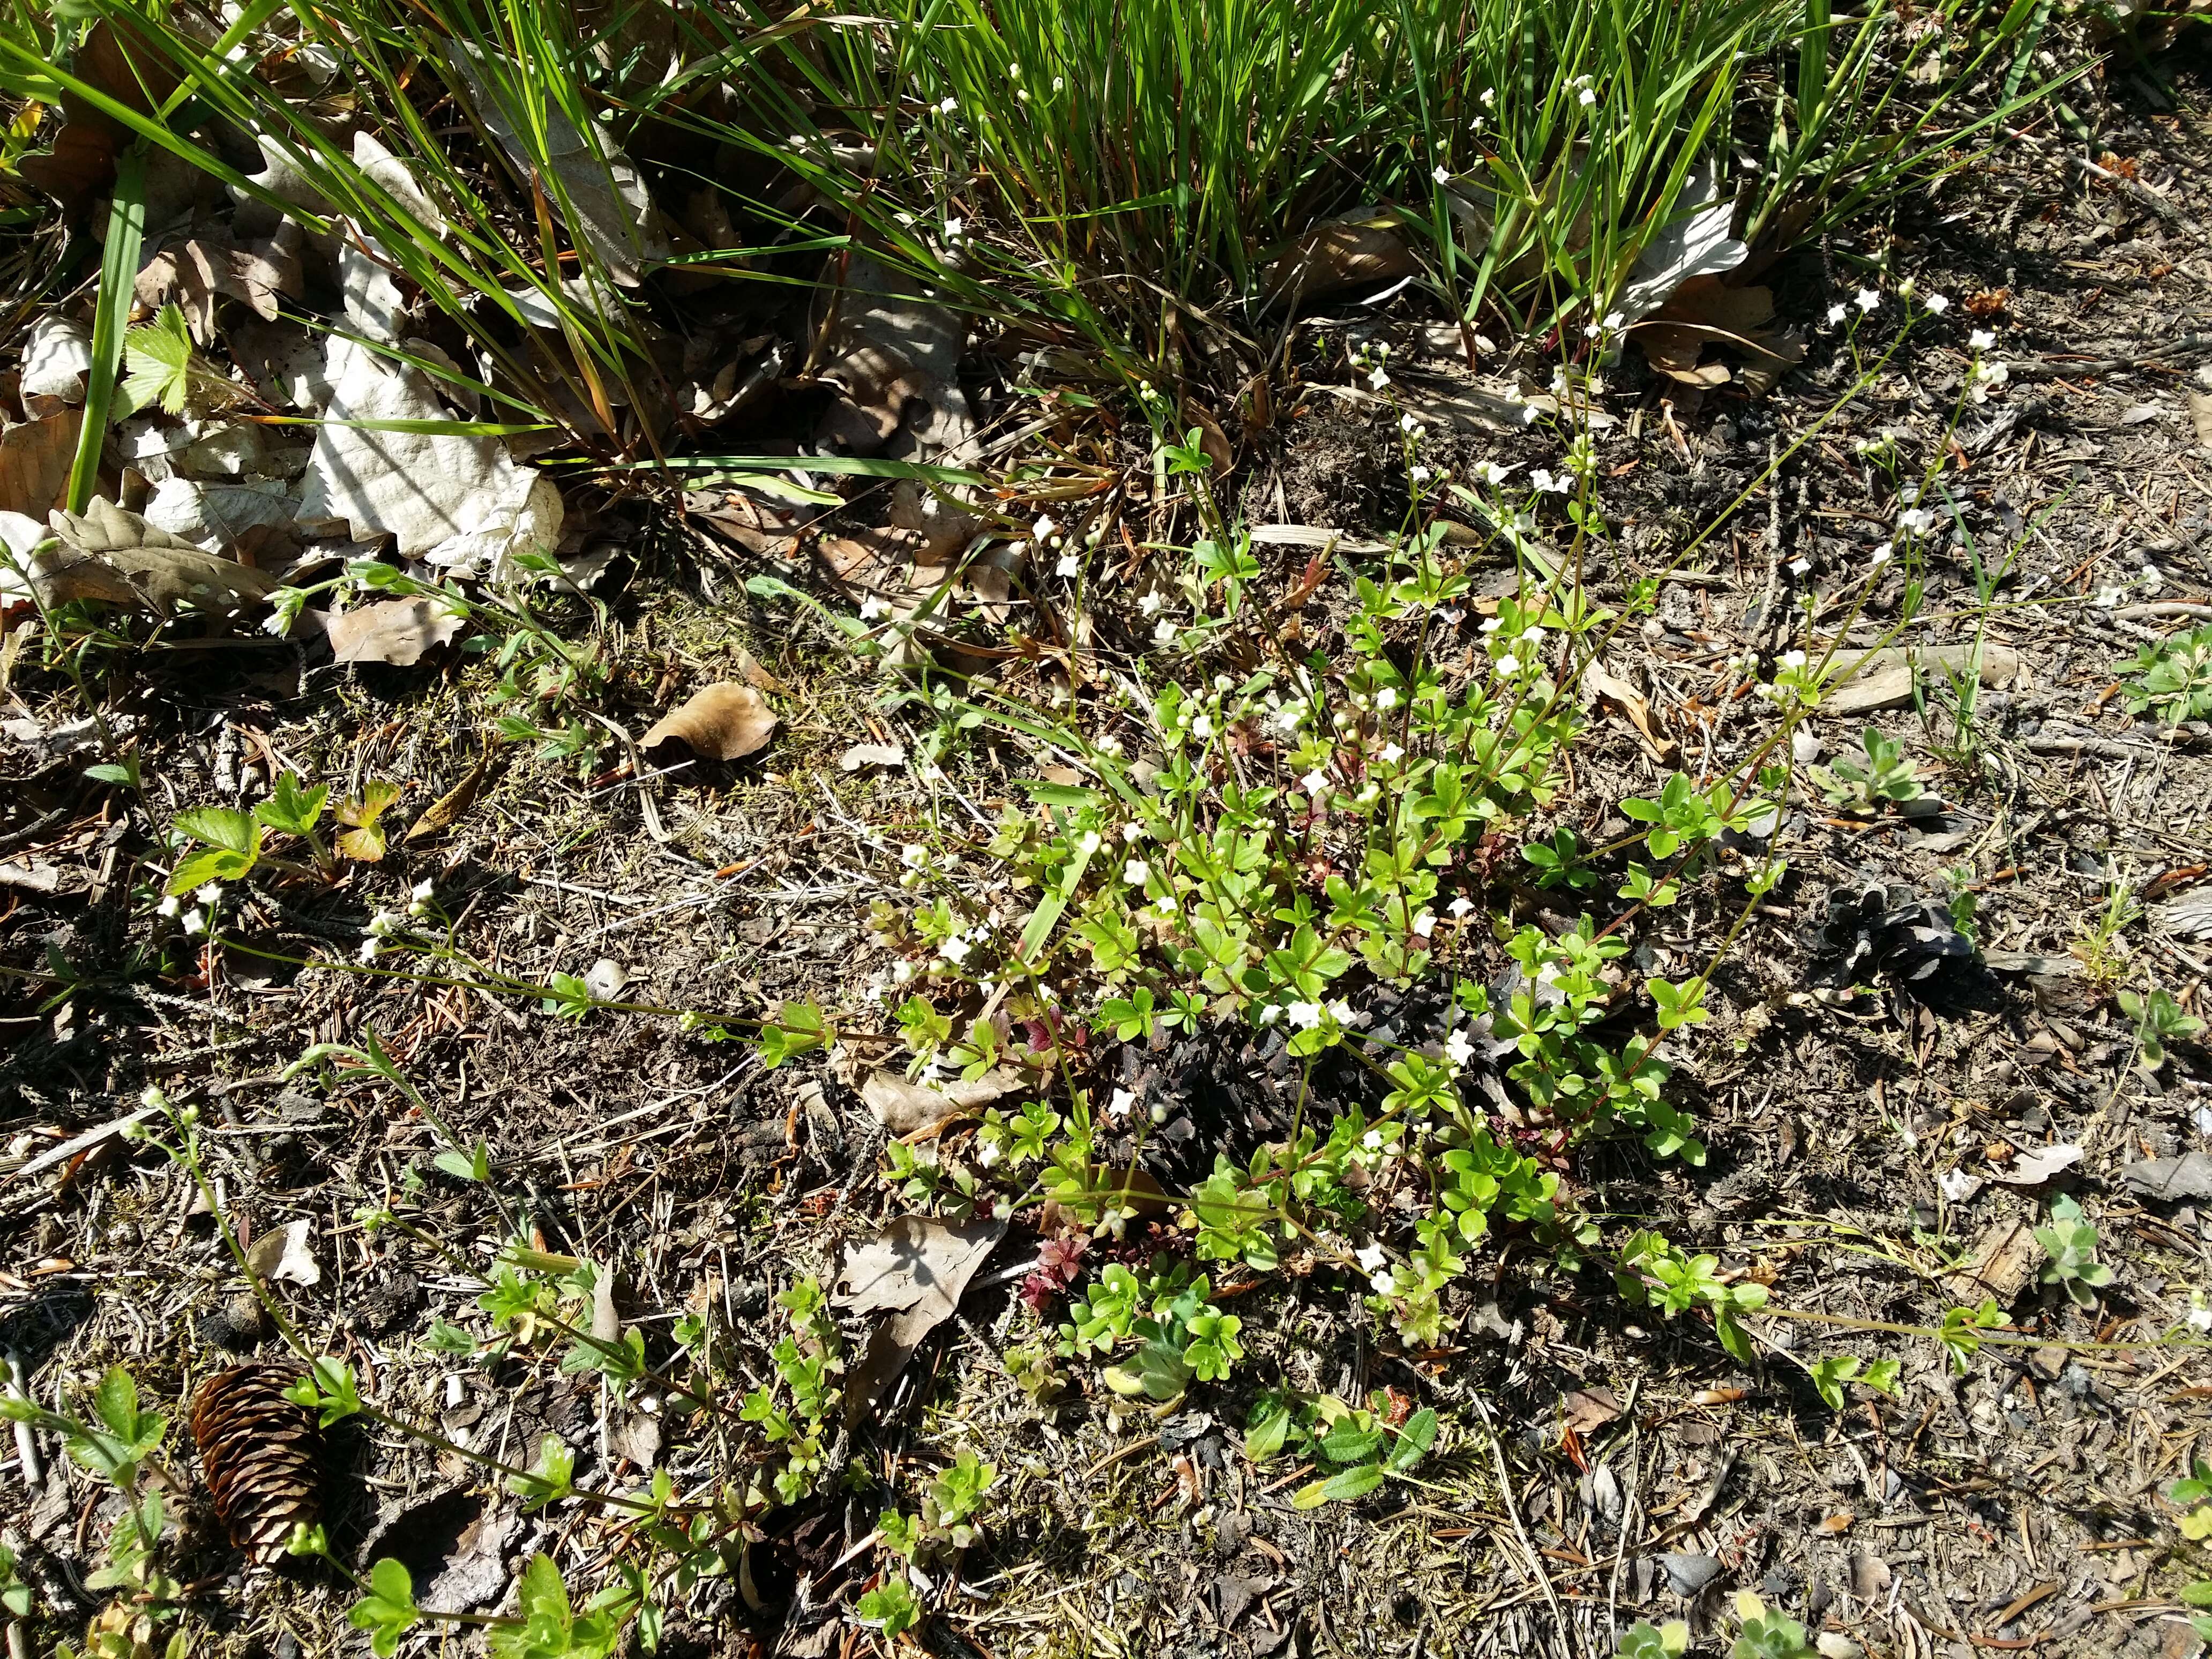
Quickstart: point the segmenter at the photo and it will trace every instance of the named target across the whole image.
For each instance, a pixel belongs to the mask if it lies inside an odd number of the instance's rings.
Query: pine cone
[[[295,1523],[312,1524],[319,1518],[323,1439],[313,1413],[284,1397],[283,1390],[299,1378],[297,1369],[282,1364],[246,1364],[222,1370],[203,1384],[195,1399],[190,1425],[218,1516],[234,1543],[258,1563],[268,1564],[282,1557]]]

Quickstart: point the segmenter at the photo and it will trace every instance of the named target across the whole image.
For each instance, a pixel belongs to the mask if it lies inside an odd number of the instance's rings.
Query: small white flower
[[[1783,653],[1778,659],[1778,665],[1785,671],[1795,671],[1802,669],[1806,665],[1808,659],[1806,652],[1801,649],[1794,649]]]
[[[1176,636],[1176,629],[1173,623],[1164,618],[1156,624],[1152,635],[1153,643],[1164,646],[1172,643]]]
[[[1055,574],[1064,578],[1073,578],[1079,574],[1079,564],[1078,556],[1073,550],[1063,553],[1056,562],[1054,568]]]
[[[1286,1012],[1291,1023],[1293,1026],[1302,1030],[1310,1030],[1318,1027],[1323,1011],[1319,1002],[1293,1001],[1288,1006]]]
[[[1382,1131],[1378,1128],[1367,1130],[1362,1137],[1363,1150],[1371,1152],[1379,1152],[1383,1149],[1384,1139]]]
[[[1950,303],[1948,297],[1939,293],[1928,295],[1923,302],[1926,310],[1932,314],[1941,314],[1948,310]]]
[[[1593,88],[1585,87],[1577,93],[1578,103],[1584,107],[1593,106],[1597,101],[1597,94]]]
[[[2124,596],[2123,590],[2116,586],[2107,586],[2098,589],[2092,602],[2100,608],[2109,609],[2116,607]]]
[[[1378,752],[1378,758],[1385,764],[1394,765],[1401,759],[1405,751],[1396,741],[1392,741]]]
[[[1122,879],[1126,884],[1139,887],[1144,886],[1149,879],[1150,872],[1148,866],[1145,860],[1132,859],[1126,863],[1122,873]]]
[[[1455,918],[1462,918],[1470,913],[1474,908],[1473,902],[1462,894],[1455,897],[1446,908]]]
[[[365,965],[374,963],[380,949],[380,941],[374,938],[363,938],[356,951],[357,961]]]
[[[1402,434],[1412,439],[1418,440],[1423,434],[1424,429],[1419,418],[1407,412],[1400,417],[1399,425]]]
[[[994,1167],[1003,1157],[1003,1147],[997,1139],[979,1141],[976,1147],[976,1158],[981,1166],[987,1169]]]
[[[1522,408],[1522,423],[1525,426],[1533,426],[1540,417],[1541,412],[1535,405],[1524,404]]]
[[[1801,556],[1791,561],[1788,568],[1792,574],[1802,578],[1810,572],[1811,567],[1809,558]]]
[[[1847,314],[1847,307],[1842,303],[1838,302],[1831,306],[1826,314],[1827,325],[1837,326],[1844,323]]]
[[[2191,1310],[2185,1316],[2185,1322],[2191,1328],[2200,1331],[2212,1331],[2212,1302],[2209,1302],[2203,1291],[2192,1289]]]
[[[958,106],[957,98],[948,95],[937,106],[939,114],[948,116],[955,112]]]
[[[1158,614],[1164,604],[1164,597],[1158,590],[1145,592],[1139,599],[1139,609],[1145,617],[1152,617]]]
[[[964,229],[964,220],[957,216],[946,219],[943,225],[943,238],[947,242],[957,241],[963,236]]]
[[[1368,375],[1368,380],[1370,389],[1379,392],[1393,384],[1385,368],[1378,366]]]
[[[927,860],[927,853],[926,848],[921,844],[908,843],[902,848],[901,855],[902,862],[908,869],[919,870],[924,867]]]
[[[1425,909],[1413,918],[1411,929],[1417,936],[1425,939],[1431,936],[1437,920],[1434,913]]]
[[[1522,665],[1517,657],[1509,652],[1496,659],[1496,670],[1500,676],[1510,678],[1518,674],[1522,669]]]
[[[1148,832],[1145,825],[1139,822],[1133,821],[1123,824],[1121,832],[1123,841],[1132,844],[1146,836]]]
[[[1996,337],[1993,331],[1978,329],[1970,333],[1969,343],[1971,349],[1978,353],[1986,351],[1993,348],[1996,343]]]
[[[1117,1087],[1113,1091],[1107,1108],[1109,1116],[1117,1120],[1126,1117],[1136,1103],[1136,1097],[1128,1089]]]
[[[1388,1258],[1386,1250],[1377,1243],[1355,1249],[1354,1256],[1362,1270],[1371,1274],[1385,1267]],[[1380,1139],[1379,1132],[1369,1131],[1375,1145],[1379,1146]]]
[[[1265,1005],[1259,1010],[1257,1017],[1258,1022],[1262,1027],[1272,1026],[1280,1019],[1283,1012],[1279,1005]]]
[[[179,915],[181,907],[180,896],[171,894],[163,897],[156,907],[158,915],[167,919],[173,919]]]
[[[2146,563],[2142,568],[2140,574],[2142,580],[2146,586],[2154,591],[2162,586],[2166,581],[2163,574],[2153,564]]]
[[[1479,464],[1474,470],[1474,476],[1479,482],[1492,488],[1504,484],[1513,468],[1486,460]]]
[[[1909,508],[1899,514],[1898,522],[1900,530],[1911,534],[1923,534],[1932,528],[1936,522],[1934,514],[1929,510],[1915,507]]]
[[[1892,543],[1885,542],[1875,547],[1869,556],[1870,567],[1879,568],[1892,560],[1894,550]]]
[[[861,619],[866,621],[888,614],[892,607],[880,596],[870,594],[864,597],[859,608],[859,613]]]
[[[1328,1006],[1328,1012],[1330,1017],[1340,1024],[1350,1024],[1355,1022],[1354,1012],[1346,999],[1339,998]]]
[[[1041,540],[1057,532],[1060,527],[1048,514],[1041,516],[1035,521],[1033,527],[1033,536]]]
[[[1425,465],[1417,464],[1409,469],[1409,475],[1413,482],[1418,484],[1428,483],[1434,476],[1431,469]]]
[[[1449,171],[1445,166],[1439,164],[1433,169],[1432,177],[1435,183],[1440,185],[1448,184],[1451,176]]]
[[[205,913],[196,908],[186,912],[182,918],[181,926],[185,935],[194,937],[203,935],[206,932],[207,920]]]
[[[1496,97],[1496,88],[1486,88],[1480,95],[1480,101],[1486,107],[1494,107]]]
[[[1211,738],[1214,733],[1216,728],[1211,714],[1200,713],[1191,721],[1191,729],[1194,736],[1202,741]]]
[[[1329,781],[1325,772],[1317,768],[1305,775],[1300,781],[1307,793],[1317,798],[1329,787]]]
[[[1856,304],[1863,313],[1870,313],[1879,307],[1881,301],[1881,296],[1878,290],[1869,288],[1860,289],[1856,297]]]
[[[1520,642],[1533,653],[1540,649],[1548,637],[1547,630],[1537,625],[1530,625],[1522,631]]]
[[[1386,1297],[1395,1294],[1396,1286],[1394,1274],[1387,1270],[1376,1272],[1370,1275],[1370,1284],[1375,1294]]]
[[[1395,687],[1386,685],[1376,691],[1374,696],[1374,707],[1379,710],[1387,710],[1395,707],[1397,701],[1397,692]]]
[[[410,899],[416,902],[428,902],[434,896],[434,888],[433,878],[426,878],[410,889]]]
[[[957,935],[944,941],[939,947],[939,955],[957,966],[964,964],[973,948],[971,942]]]
[[[1453,1066],[1462,1069],[1470,1063],[1474,1056],[1473,1044],[1464,1031],[1455,1030],[1449,1036],[1443,1046],[1444,1055]]]
[[[1619,330],[1624,325],[1626,319],[1623,313],[1616,310],[1607,314],[1603,320],[1603,328],[1608,332]]]

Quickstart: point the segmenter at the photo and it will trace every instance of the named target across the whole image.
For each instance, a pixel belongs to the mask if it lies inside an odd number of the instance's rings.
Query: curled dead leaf
[[[891,1071],[878,1071],[866,1079],[860,1088],[861,1097],[879,1124],[895,1135],[906,1136],[932,1129],[959,1115],[1023,1089],[1028,1079],[1016,1068],[1003,1066],[994,1068],[978,1079],[957,1081],[939,1088],[915,1083]]]
[[[307,1244],[314,1225],[310,1218],[301,1218],[254,1239],[245,1252],[247,1267],[258,1276],[267,1280],[295,1283],[305,1287],[319,1284],[323,1273]]]
[[[648,751],[669,742],[681,742],[697,757],[728,761],[751,754],[767,745],[778,721],[757,690],[732,682],[718,682],[702,690],[644,733],[640,748]]]
[[[228,613],[263,601],[280,583],[273,575],[204,551],[102,498],[94,498],[82,515],[55,510],[49,525],[62,544],[37,561],[32,574],[44,602],[51,605],[87,599],[141,607],[166,617],[182,606],[214,613]]]

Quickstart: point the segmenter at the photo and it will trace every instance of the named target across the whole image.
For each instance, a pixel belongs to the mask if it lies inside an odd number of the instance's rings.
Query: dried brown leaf
[[[326,629],[337,664],[372,662],[405,666],[415,665],[428,652],[450,641],[465,624],[465,617],[433,598],[419,597],[371,602],[330,617]]]
[[[0,434],[0,511],[17,512],[43,520],[51,511],[66,505],[67,485],[82,422],[82,408],[70,408],[58,413],[14,425]]]
[[[1310,228],[1273,268],[1268,284],[1273,301],[1294,306],[1354,287],[1380,287],[1418,273],[1419,263],[1407,242],[1396,231],[1376,224],[1334,220]]]
[[[758,691],[751,687],[726,681],[705,687],[647,731],[641,741],[641,748],[648,751],[668,742],[682,742],[697,757],[728,761],[754,753],[768,744],[778,721]]]
[[[171,301],[179,305],[195,338],[204,343],[214,338],[216,298],[228,297],[244,303],[265,320],[274,321],[280,313],[280,296],[301,297],[302,277],[300,252],[302,238],[299,227],[288,222],[269,241],[240,243],[218,236],[195,237],[156,253],[139,272],[134,294],[138,303],[152,310]]]
[[[849,1425],[870,1412],[921,1343],[956,1310],[969,1280],[1006,1232],[1006,1223],[988,1218],[956,1224],[926,1216],[895,1218],[872,1239],[849,1252],[833,1301],[848,1313],[885,1315],[846,1382],[846,1419]]]

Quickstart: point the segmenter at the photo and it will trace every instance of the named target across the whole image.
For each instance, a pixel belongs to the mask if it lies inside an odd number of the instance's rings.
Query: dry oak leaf
[[[330,617],[325,629],[337,664],[373,662],[400,666],[414,665],[428,652],[450,641],[465,624],[466,618],[432,597],[416,597],[368,603]]]
[[[648,730],[641,740],[641,748],[647,751],[668,742],[682,742],[697,757],[728,761],[752,754],[767,744],[778,722],[759,692],[749,686],[726,681],[708,685]]]
[[[392,532],[402,555],[471,575],[487,569],[496,575],[513,552],[551,550],[560,543],[562,507],[558,489],[547,476],[518,465],[498,438],[374,427],[364,423],[448,420],[428,376],[338,336],[329,345],[329,422],[318,428],[299,515],[305,520],[343,517],[361,538]]]
[[[42,599],[49,606],[84,599],[139,606],[166,617],[181,606],[221,614],[264,601],[281,583],[270,574],[204,551],[98,496],[82,515],[56,509],[50,516],[50,527],[63,545],[38,559],[32,574]]]

